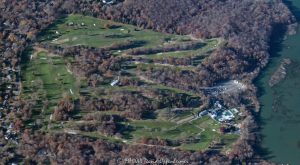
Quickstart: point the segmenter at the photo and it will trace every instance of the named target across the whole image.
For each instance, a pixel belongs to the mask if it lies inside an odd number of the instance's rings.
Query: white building
[[[113,86],[117,85],[119,82],[119,76],[118,79],[111,82],[110,85]]]
[[[112,4],[116,2],[116,0],[102,0],[103,3],[108,4]]]
[[[234,115],[231,111],[227,110],[226,110],[222,112],[224,113],[221,114],[221,116],[219,116],[217,120],[221,122],[233,120],[231,119],[234,119]]]
[[[237,114],[239,111],[235,108],[231,108],[233,109],[230,109],[231,112],[235,114]]]
[[[113,86],[117,85],[119,81],[120,80],[114,80],[113,83],[112,81],[110,85]]]

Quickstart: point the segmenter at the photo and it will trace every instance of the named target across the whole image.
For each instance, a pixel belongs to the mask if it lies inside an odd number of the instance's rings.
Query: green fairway
[[[57,106],[58,100],[62,98],[64,94],[70,95],[74,98],[78,97],[79,89],[80,84],[76,83],[76,79],[75,78],[65,64],[66,59],[62,57],[46,53],[48,52],[37,52],[39,53],[30,54],[31,60],[27,63],[23,65],[22,80],[23,78],[23,86],[22,99],[29,99],[34,96],[38,97],[38,107],[42,107],[42,101],[48,100],[49,104],[48,108],[43,111],[43,115],[49,115],[53,110],[54,106]]]
[[[126,43],[132,40],[134,44],[128,47],[127,49],[136,48],[160,48],[165,46],[186,43],[194,40],[189,36],[162,33],[136,27],[131,25],[119,23],[107,20],[104,20],[86,16],[76,15],[70,15],[59,20],[45,31],[42,34],[39,38],[41,41],[56,45],[65,46],[86,45],[86,46],[102,48],[118,44]],[[151,59],[160,59],[168,57],[180,58],[189,57],[194,57],[197,59],[201,59],[208,55],[210,51],[218,47],[222,43],[223,43],[221,39],[210,39],[203,41],[202,40],[196,41],[203,46],[201,46],[191,50],[174,51],[145,55],[140,55],[140,57]],[[117,55],[122,54],[124,50],[117,50],[111,53]]]
[[[48,133],[71,132],[92,138],[98,138],[131,144],[138,143],[140,139],[145,138],[161,139],[176,142],[176,147],[187,150],[205,151],[215,141],[224,141],[225,148],[231,145],[238,135],[223,135],[219,132],[220,124],[207,117],[195,119],[195,115],[201,110],[202,101],[199,93],[188,91],[157,83],[144,77],[140,72],[158,69],[194,72],[197,66],[217,48],[224,43],[222,39],[218,38],[203,40],[197,40],[188,35],[179,35],[156,32],[131,25],[80,15],[70,15],[60,19],[39,35],[39,42],[52,46],[69,47],[81,45],[89,47],[103,48],[106,54],[122,59],[126,66],[122,66],[122,70],[125,74],[119,74],[120,80],[132,81],[137,83],[121,85],[110,85],[119,73],[111,73],[109,77],[104,74],[99,74],[104,81],[94,86],[88,85],[87,81],[89,77],[80,77],[72,72],[72,66],[76,65],[74,57],[53,54],[38,46],[31,52],[23,55],[28,60],[23,60],[22,69],[22,99],[28,101],[33,100],[37,102],[33,110],[33,116],[31,120],[26,121],[28,127],[33,124],[35,120],[41,119],[44,124],[41,130]],[[84,109],[78,108],[78,112],[72,116],[72,120],[67,120],[62,123],[57,121],[50,121],[49,117],[60,100],[65,95],[69,95],[72,99],[77,101],[85,96],[93,100],[101,99],[115,102],[114,95],[123,92],[137,95],[160,107],[153,110],[153,118],[134,120],[130,118],[117,122],[120,136],[108,136],[99,131],[88,131],[76,130],[81,122],[85,122],[84,115],[112,115],[122,117],[131,110],[119,111],[109,108],[104,111],[86,108]],[[177,65],[168,61],[175,59],[184,60],[185,58],[191,61],[187,64]],[[170,110],[183,107],[188,110],[177,113]],[[111,48],[119,44],[127,45],[120,48]],[[123,106],[117,103],[113,106]]]
[[[48,36],[52,39],[51,43],[67,46],[76,45],[86,45],[94,47],[103,47],[108,46],[114,43],[121,43],[128,40],[139,41],[144,41],[145,45],[142,46],[147,47],[156,46],[162,44],[166,40],[172,39],[176,41],[177,40],[183,40],[189,37],[162,33],[156,32],[149,30],[142,30],[134,26],[118,23],[112,21],[104,20],[86,16],[76,15],[71,15],[67,17],[59,20],[58,20],[56,24],[47,30],[40,39],[43,40],[48,40]],[[73,23],[75,25],[70,26],[69,23]],[[52,40],[55,38],[56,40]],[[58,32],[58,34],[55,33]]]
[[[215,48],[220,45],[222,41],[217,39],[212,39],[210,40],[205,40],[207,41],[203,42],[203,46],[200,47],[196,49],[191,50],[187,50],[168,52],[164,52],[152,54],[146,55],[141,55],[139,56],[145,58],[150,59],[162,59],[167,57],[182,58],[192,57],[196,58],[196,57],[200,58],[205,58],[206,55],[209,55],[209,51],[213,50]]]
[[[180,148],[188,150],[193,150],[202,151],[208,148],[212,142],[217,141],[223,139],[226,147],[226,145],[230,145],[233,141],[237,139],[238,135],[228,134],[222,135],[219,131],[220,125],[212,119],[205,117],[206,118],[201,118],[193,121],[181,124],[177,124],[176,122],[166,121],[153,120],[137,121],[128,122],[123,124],[131,126],[133,129],[133,131],[129,133],[133,139],[133,141],[137,141],[142,138],[146,138],[163,139],[168,140],[177,141],[181,142]],[[194,141],[188,143],[189,139],[193,139]]]

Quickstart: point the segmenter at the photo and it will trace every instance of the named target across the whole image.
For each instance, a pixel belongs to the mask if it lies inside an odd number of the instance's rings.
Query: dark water
[[[273,162],[296,165],[300,165],[300,29],[298,29],[298,33],[292,36],[288,36],[287,39],[282,42],[277,42],[273,43],[271,54],[272,54],[272,58],[270,64],[263,72],[258,82],[262,94],[259,98],[262,106],[261,113],[261,120],[262,128],[261,132],[263,136],[262,146],[265,158]],[[288,68],[286,79],[272,88],[268,86],[268,81],[276,69],[280,65],[280,61],[284,58],[289,58],[292,60],[292,64]],[[299,23],[300,15],[300,0],[290,0],[286,2],[287,4],[297,17]]]

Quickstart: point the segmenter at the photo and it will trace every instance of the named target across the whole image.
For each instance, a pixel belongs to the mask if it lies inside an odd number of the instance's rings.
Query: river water
[[[288,36],[284,41],[280,42],[277,37],[275,42],[272,44],[271,55],[271,61],[259,78],[258,83],[261,94],[259,98],[262,106],[260,118],[262,127],[261,132],[263,136],[263,140],[261,145],[263,154],[265,158],[272,162],[296,165],[300,165],[300,29],[298,29],[298,33],[292,36]],[[287,74],[286,79],[282,81],[278,84],[271,88],[268,84],[268,81],[273,73],[279,66],[282,59],[287,58],[292,59],[292,64],[287,69]],[[291,1],[286,1],[291,10],[292,10],[298,19],[300,16],[300,0],[289,0]]]

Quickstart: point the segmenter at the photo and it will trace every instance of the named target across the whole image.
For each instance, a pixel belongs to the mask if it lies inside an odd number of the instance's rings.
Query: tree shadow
[[[48,26],[46,27],[48,28],[43,29],[37,36],[37,41],[39,42],[47,40],[47,41],[52,40],[57,37],[57,35],[50,33],[49,34],[49,30],[54,29],[58,29],[58,25],[65,23],[67,19],[68,15],[63,15],[53,23]],[[41,38],[44,36],[49,36],[46,38]]]
[[[257,96],[258,97],[260,97],[266,94],[266,92],[264,88],[264,83],[262,80],[263,77],[266,76],[264,72],[269,66],[274,64],[274,60],[271,58],[277,58],[283,55],[279,52],[281,52],[285,46],[284,47],[283,41],[285,40],[288,28],[284,25],[276,25],[273,30],[271,35],[269,44],[270,46],[269,52],[270,56],[270,61],[265,68],[260,74],[254,81],[258,89]],[[260,135],[260,142],[255,146],[254,147],[257,153],[263,158],[267,160],[269,160],[275,157],[270,149],[266,148],[262,146],[262,142],[265,138],[265,136],[261,134]],[[292,1],[288,0],[284,0],[284,2],[289,8],[294,15],[298,23],[299,21],[300,23],[300,10],[294,5]],[[260,113],[256,117],[257,122],[261,128],[257,131],[261,132],[263,127],[265,126],[268,119],[263,119]],[[264,105],[260,106],[263,107]]]
[[[298,23],[300,22],[300,9],[294,5],[292,1],[290,0],[283,0],[284,3],[287,7],[288,5],[288,7],[295,17]]]
[[[34,51],[33,48],[29,46],[30,47],[28,47],[22,52],[21,57],[21,65],[23,65],[27,64],[30,60],[30,53],[31,55]]]
[[[257,91],[257,97],[260,97],[266,94],[266,90],[264,88],[264,82],[261,80],[266,76],[265,73],[264,73],[269,66],[274,64],[272,58],[277,58],[281,56],[280,52],[282,51],[284,47],[283,43],[287,30],[286,26],[282,25],[276,25],[273,30],[271,35],[269,44],[270,46],[269,52],[270,56],[270,61],[265,68],[255,80],[254,83],[255,83],[258,90]],[[275,157],[270,149],[266,148],[262,146],[262,141],[264,141],[265,137],[265,136],[261,134],[262,130],[262,128],[266,125],[266,121],[262,117],[260,113],[256,116],[256,118],[257,122],[260,127],[258,131],[259,132],[260,140],[257,145],[254,146],[256,153],[266,160],[269,160]],[[262,110],[264,106],[263,103],[261,103],[261,108]]]
[[[136,130],[135,128],[130,125],[127,125],[118,123],[117,125],[117,129],[119,133],[121,133],[123,138],[126,139],[133,139],[133,135],[131,133]]]

